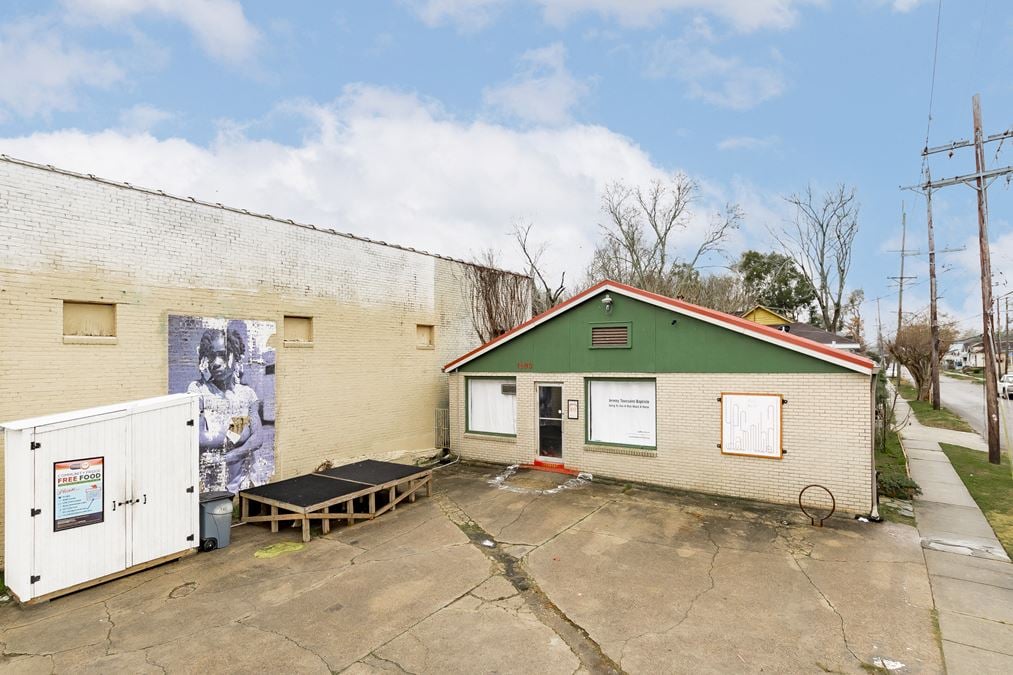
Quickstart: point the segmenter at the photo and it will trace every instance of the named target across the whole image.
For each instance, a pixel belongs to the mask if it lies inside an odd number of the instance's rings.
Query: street
[[[984,385],[967,380],[958,379],[942,375],[940,379],[940,392],[942,404],[966,420],[980,434],[985,435]],[[1007,429],[1007,425],[1013,423],[1013,402],[999,398],[1001,448],[1008,448],[1007,435],[1013,435],[1013,428]]]

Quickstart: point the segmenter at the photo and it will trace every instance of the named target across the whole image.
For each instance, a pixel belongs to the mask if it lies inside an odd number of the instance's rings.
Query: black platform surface
[[[240,495],[257,496],[302,507],[307,507],[360,491],[367,488],[360,483],[346,481],[318,475],[311,474],[296,477],[243,490]]]
[[[373,460],[365,460],[358,462],[333,468],[318,473],[322,475],[372,485],[378,485],[425,473],[428,469],[403,464]]]

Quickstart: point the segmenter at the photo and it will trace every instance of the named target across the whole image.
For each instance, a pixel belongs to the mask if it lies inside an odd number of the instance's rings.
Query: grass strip
[[[1007,455],[1002,455],[1000,465],[989,464],[986,453],[951,444],[941,443],[941,447],[973,498],[982,511],[1008,555],[1013,559],[1013,477],[1011,473],[1010,461]]]
[[[899,387],[900,396],[906,400],[919,422],[926,426],[966,432],[973,432],[972,428],[960,417],[945,407],[935,410],[929,401],[918,401],[916,389],[907,382],[902,381]]]

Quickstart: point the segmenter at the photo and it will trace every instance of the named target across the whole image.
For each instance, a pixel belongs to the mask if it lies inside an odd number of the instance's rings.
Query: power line
[[[928,106],[927,127],[924,147],[928,148],[930,130],[932,119],[932,113],[938,57],[938,53],[941,18],[942,0],[939,0],[937,8],[937,18],[933,53],[932,72],[930,84],[930,93]],[[923,166],[926,161],[923,157]]]

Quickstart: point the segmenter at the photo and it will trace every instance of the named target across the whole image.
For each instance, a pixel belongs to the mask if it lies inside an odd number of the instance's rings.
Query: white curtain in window
[[[654,380],[590,380],[589,385],[589,400],[588,404],[590,429],[589,438],[591,442],[652,447],[656,446],[656,384]]]
[[[468,431],[516,435],[516,394],[502,394],[503,385],[515,385],[515,379],[468,379]]]

